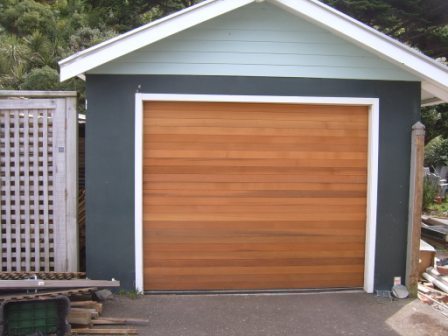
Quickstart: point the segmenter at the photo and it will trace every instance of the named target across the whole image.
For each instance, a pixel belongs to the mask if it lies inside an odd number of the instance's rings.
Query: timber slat
[[[103,309],[103,304],[95,301],[71,301],[71,307],[82,308],[91,309],[95,309],[95,311],[99,314],[101,314]]]
[[[110,281],[104,280],[78,280],[72,279],[74,280],[0,280],[0,289],[28,289],[51,288],[72,288],[95,287],[119,287],[121,282],[114,280]]]
[[[90,311],[83,309],[81,309],[71,308],[68,315],[67,319],[68,321],[71,325],[91,327],[92,325],[92,315]]]
[[[138,333],[137,329],[100,329],[80,328],[75,328],[71,330],[72,334],[83,335],[118,335],[116,334],[125,335],[133,335]]]
[[[145,319],[125,318],[115,318],[101,317],[103,318],[96,319],[92,321],[93,325],[115,325],[134,324],[144,324],[149,322],[150,321]]]

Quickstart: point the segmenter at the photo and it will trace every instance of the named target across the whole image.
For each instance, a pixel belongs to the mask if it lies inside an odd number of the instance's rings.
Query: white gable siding
[[[250,5],[187,30],[98,67],[88,72],[96,74],[160,74],[258,76],[357,79],[398,80],[419,81],[416,77],[388,62],[348,42],[325,30],[267,3]]]

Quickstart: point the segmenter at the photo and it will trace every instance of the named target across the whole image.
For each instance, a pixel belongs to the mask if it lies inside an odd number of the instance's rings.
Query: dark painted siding
[[[380,97],[380,138],[377,233],[375,277],[375,289],[391,288],[393,276],[405,276],[405,271],[409,181],[410,135],[411,126],[420,118],[420,83],[410,82],[311,79],[248,77],[166,76],[87,75],[88,110],[86,136],[87,240],[87,270],[89,277],[105,279],[114,277],[122,281],[122,285],[129,288],[134,286],[135,273],[134,258],[134,92],[153,93],[219,94],[352,97]]]

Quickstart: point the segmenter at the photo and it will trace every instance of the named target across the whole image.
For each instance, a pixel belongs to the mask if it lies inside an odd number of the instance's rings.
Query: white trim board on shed
[[[448,68],[426,56],[394,40],[379,32],[316,0],[266,0],[266,1],[316,25],[321,27],[395,65],[419,79],[422,83],[422,97],[429,100],[437,97],[436,101],[448,101]],[[219,16],[255,2],[263,2],[259,0],[208,0],[164,18],[153,22],[80,52],[59,62],[61,70],[61,80],[65,80],[75,76],[81,76],[86,72],[132,52]]]
[[[302,97],[269,96],[195,95],[171,94],[146,94],[136,93],[135,98],[135,165],[134,190],[135,201],[134,205],[135,223],[135,282],[136,290],[144,291],[144,266],[143,235],[143,115],[143,103],[149,101],[203,102],[220,102],[257,103],[331,105],[365,106],[369,108],[368,151],[366,226],[364,276],[364,290],[369,293],[374,292],[374,281],[377,217],[378,177],[379,118],[379,98],[327,97]]]

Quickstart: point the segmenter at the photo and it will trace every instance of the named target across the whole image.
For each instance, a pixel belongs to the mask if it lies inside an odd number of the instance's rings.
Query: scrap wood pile
[[[137,334],[137,329],[126,327],[130,324],[139,324],[149,322],[146,320],[127,318],[102,317],[103,309],[103,301],[113,298],[113,293],[106,288],[120,287],[120,282],[113,279],[111,281],[86,279],[84,273],[44,272],[0,272],[0,303],[4,309],[8,305],[20,303],[22,305],[54,301],[63,299],[67,307],[64,317],[67,327],[64,333],[70,332],[74,335],[92,335]]]
[[[141,324],[149,322],[141,319],[127,318],[106,317],[102,316],[103,308],[103,303],[92,300],[72,300],[70,303],[71,307],[68,317],[68,321],[71,326],[71,333],[75,335],[110,335],[119,334],[130,335],[138,333],[137,329],[126,327],[131,324]]]
[[[421,280],[418,286],[418,297],[424,302],[430,305],[448,318],[448,255],[444,251],[448,245],[448,220],[429,216],[422,216],[421,231],[422,237],[431,244],[421,241],[420,250],[420,267],[419,271],[421,276]]]
[[[418,286],[418,296],[420,300],[428,304],[434,306],[432,307],[439,311],[445,316],[448,317],[448,266],[443,266],[429,267],[422,275],[423,280]]]

